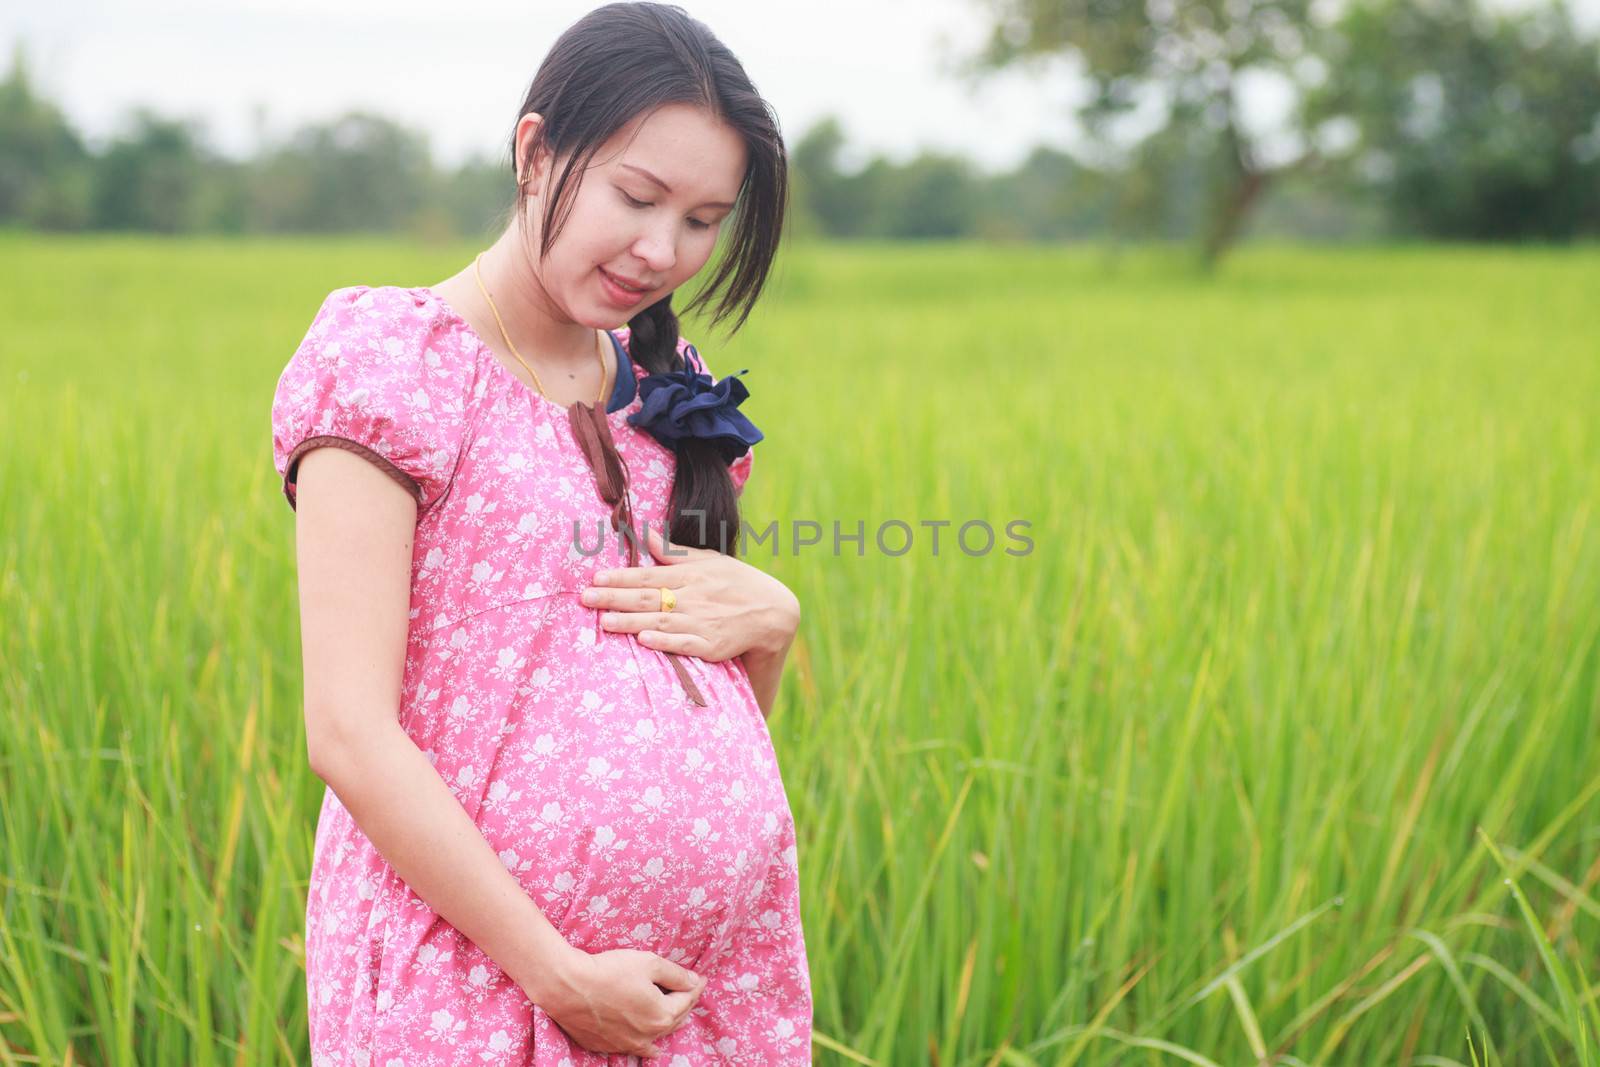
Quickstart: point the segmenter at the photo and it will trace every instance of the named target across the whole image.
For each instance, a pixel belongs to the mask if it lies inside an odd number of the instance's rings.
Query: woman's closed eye
[[[640,201],[624,191],[620,193],[629,205],[636,208],[640,208],[653,206],[653,202]],[[711,228],[714,224],[705,222],[691,217],[688,221],[692,227],[703,230]]]

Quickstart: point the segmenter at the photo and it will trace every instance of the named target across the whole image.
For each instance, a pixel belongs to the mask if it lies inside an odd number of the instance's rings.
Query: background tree
[[[98,228],[117,230],[148,230],[167,234],[200,230],[205,222],[202,190],[206,183],[206,169],[215,159],[203,146],[200,125],[186,120],[165,118],[145,108],[137,108],[125,123],[127,130],[115,138],[94,167],[93,219]]]
[[[980,0],[994,21],[985,45],[957,65],[969,78],[1028,61],[1067,56],[1080,66],[1092,92],[1082,114],[1089,132],[1112,155],[1123,147],[1113,143],[1114,120],[1132,110],[1144,94],[1156,93],[1167,115],[1157,134],[1171,127],[1196,126],[1205,135],[1205,203],[1200,232],[1202,261],[1211,267],[1238,236],[1242,223],[1270,183],[1284,175],[1317,165],[1321,158],[1313,142],[1288,161],[1273,163],[1241,120],[1240,83],[1246,71],[1280,76],[1301,95],[1318,73],[1315,61],[1321,29],[1314,17],[1313,0]]]
[[[497,236],[509,220],[516,192],[509,160],[472,158],[453,171],[437,175],[429,198],[445,216],[449,232],[489,240]]]
[[[0,220],[12,219],[42,229],[79,229],[90,222],[91,160],[87,148],[57,107],[37,96],[32,88],[24,50],[20,43],[14,49],[11,69],[5,81],[0,83]]]
[[[886,235],[897,238],[951,238],[971,233],[981,194],[981,178],[968,160],[945,153],[924,150],[904,165],[892,168],[891,191],[884,204]]]
[[[838,179],[839,162],[838,157],[844,141],[844,134],[839,120],[833,116],[826,116],[810,125],[790,146],[789,156],[792,185],[791,221],[785,225],[796,225],[795,233],[834,235],[837,231],[824,216],[831,193],[830,184]]]
[[[840,157],[846,138],[841,122],[834,116],[826,116],[812,125],[795,144],[792,154],[796,185],[802,189],[797,199],[811,214],[819,231],[830,236],[866,235],[888,228],[873,219],[880,213],[878,201],[887,166],[881,159],[855,174],[842,173]]]
[[[1331,79],[1308,100],[1308,110],[1317,121],[1346,121],[1354,135],[1341,163],[1386,206],[1391,232],[1432,237],[1484,239],[1559,238],[1600,231],[1600,41],[1582,34],[1564,3],[1517,12],[1489,13],[1470,0],[1434,0],[1428,4],[1380,0],[1351,7],[1328,41]]]
[[[995,176],[986,183],[974,228],[980,237],[1040,241],[1090,238],[1106,231],[1108,220],[1105,205],[1108,182],[1104,174],[1086,166],[1065,151],[1040,144],[1013,171]]]
[[[286,143],[267,151],[259,169],[253,196],[257,223],[264,229],[299,231],[391,231],[413,227],[428,202],[434,174],[426,137],[379,115],[354,110],[328,123],[301,127]]]

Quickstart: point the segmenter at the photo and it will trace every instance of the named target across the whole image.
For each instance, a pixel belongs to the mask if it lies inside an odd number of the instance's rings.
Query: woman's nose
[[[659,274],[670,270],[675,264],[675,236],[669,227],[655,227],[642,236],[634,245],[634,253],[646,262],[651,270]]]

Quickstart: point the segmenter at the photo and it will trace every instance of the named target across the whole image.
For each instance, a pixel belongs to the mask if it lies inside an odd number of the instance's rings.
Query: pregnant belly
[[[578,611],[587,625],[544,627],[529,658],[540,666],[518,672],[492,756],[486,752],[465,783],[478,800],[475,820],[506,866],[570,943],[591,953],[620,947],[651,951],[691,968],[711,970],[730,945],[731,933],[748,922],[764,888],[791,864],[792,819],[766,725],[742,668],[735,662],[685,661],[709,706],[690,704],[666,658],[625,635],[593,630],[591,613]]]

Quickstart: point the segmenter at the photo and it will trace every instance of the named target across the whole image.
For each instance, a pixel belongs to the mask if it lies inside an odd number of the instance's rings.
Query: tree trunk
[[[1202,266],[1208,272],[1213,270],[1224,254],[1236,240],[1245,219],[1262,194],[1274,172],[1254,170],[1242,170],[1235,174],[1231,184],[1218,199],[1207,228],[1202,249]]]
[[[1246,213],[1257,198],[1265,181],[1265,173],[1254,166],[1254,161],[1237,124],[1237,112],[1231,80],[1222,95],[1224,122],[1220,135],[1219,175],[1211,201],[1211,210],[1204,228],[1201,251],[1201,266],[1204,271],[1211,272],[1237,237]]]

